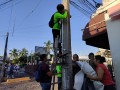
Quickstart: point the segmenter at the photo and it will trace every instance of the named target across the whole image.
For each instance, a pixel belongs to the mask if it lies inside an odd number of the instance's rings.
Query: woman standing
[[[107,68],[103,63],[104,61],[105,63],[105,57],[104,59],[100,57],[102,56],[98,55],[96,56],[95,57],[94,63],[96,66],[96,70],[97,76],[96,77],[90,76],[92,75],[87,74],[87,77],[93,80],[100,81],[104,84],[104,90],[115,90],[115,86],[113,80],[112,82],[112,78],[110,74],[110,73]]]

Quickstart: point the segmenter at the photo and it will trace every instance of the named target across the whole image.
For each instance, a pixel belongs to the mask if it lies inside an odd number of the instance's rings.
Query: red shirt
[[[101,67],[102,68],[104,72],[103,79],[100,81],[106,86],[107,85],[111,85],[115,83],[113,81],[111,75],[107,68],[104,64],[99,64],[96,69],[96,71],[98,71],[98,67]]]

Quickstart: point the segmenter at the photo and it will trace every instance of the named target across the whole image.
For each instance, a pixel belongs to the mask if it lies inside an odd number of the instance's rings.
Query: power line
[[[0,35],[0,36],[5,42],[6,35]]]
[[[16,20],[16,15],[15,15],[13,28],[12,33],[12,37],[13,35],[15,30],[16,22],[15,24]]]
[[[33,26],[26,27],[18,28],[16,27],[15,29],[19,30],[30,29],[40,28],[48,26],[47,22],[46,24],[44,24]],[[3,32],[5,29],[4,30],[0,30],[1,31]],[[14,22],[16,21],[15,19]],[[11,29],[13,29],[12,27]]]
[[[14,0],[10,0],[8,1],[7,1],[1,4],[0,5],[1,6],[5,5]]]
[[[11,6],[10,2],[6,4],[8,5],[7,6],[6,5],[1,6],[0,9],[0,11],[8,9],[24,1],[25,0],[20,0],[18,1],[18,0],[14,2],[14,4],[13,2]],[[5,8],[5,7],[5,6],[7,7]],[[4,6],[4,7],[3,7],[3,6]]]
[[[96,7],[93,5],[87,0],[86,0],[85,4],[86,4],[88,9],[92,11],[92,14],[95,10],[96,12]]]
[[[9,20],[8,31],[9,32],[11,20],[12,18],[13,8],[11,8],[10,19]]]
[[[84,6],[87,10],[92,12],[93,13],[96,9],[96,7],[95,6],[91,4],[92,3],[87,0],[78,0],[79,3],[84,4]]]
[[[79,12],[82,12],[85,16],[87,12],[87,17],[89,13],[90,16],[92,14],[90,13],[86,10],[82,8],[74,2],[72,1],[69,2],[77,9],[81,11]],[[92,20],[96,23],[95,19]],[[84,10],[85,10],[85,11],[84,12]]]
[[[95,0],[91,0],[95,3],[95,5],[98,9],[102,4],[101,3],[97,3]]]
[[[12,36],[13,36],[15,28],[15,26],[16,16],[15,18],[13,27]]]
[[[97,9],[90,1],[86,0],[86,3],[88,3],[88,5],[92,6],[90,7],[96,10]]]
[[[24,21],[31,15],[32,15],[39,6],[41,2],[41,0],[39,0],[39,1],[35,7],[30,11],[32,12],[29,12],[27,16],[23,19],[22,23],[22,25]],[[15,21],[14,23],[12,35],[12,37],[15,31]]]
[[[24,21],[28,18],[36,11],[39,6],[41,2],[41,0],[39,0],[39,1],[35,7],[28,13],[29,14],[25,16],[21,23],[22,25]]]
[[[91,13],[86,10],[74,2],[70,0],[70,4],[72,5],[82,13],[86,16],[89,17],[90,14],[91,16]]]

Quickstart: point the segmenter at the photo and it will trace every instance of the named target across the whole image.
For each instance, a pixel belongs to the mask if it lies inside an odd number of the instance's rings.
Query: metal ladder
[[[53,61],[54,67],[53,72],[54,72],[52,80],[53,81],[52,84],[52,90],[54,90],[55,83],[56,84],[59,82],[55,82],[55,73],[57,62],[62,58],[58,56],[58,54],[62,53],[62,45],[61,47],[62,41],[62,30],[60,30],[60,37],[57,36],[56,40],[55,38],[54,47],[54,57]],[[61,28],[62,26],[62,20],[60,20],[61,24]],[[59,53],[58,52],[59,50]],[[60,63],[61,63],[61,62],[60,61]]]
[[[58,36],[55,40],[54,47],[54,57],[53,62],[54,66],[53,71],[53,75],[52,82],[53,80],[52,85],[52,90],[54,90],[55,82],[55,73],[57,60],[58,58],[57,57],[58,45]]]

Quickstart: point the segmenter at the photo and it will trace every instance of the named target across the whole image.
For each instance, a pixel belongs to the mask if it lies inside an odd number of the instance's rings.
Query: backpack
[[[51,17],[50,21],[49,22],[49,27],[52,28],[53,28],[54,24],[54,13]]]
[[[35,72],[34,76],[36,81],[39,82],[40,82],[42,77],[42,75],[41,71],[42,73],[41,66],[40,64]]]

